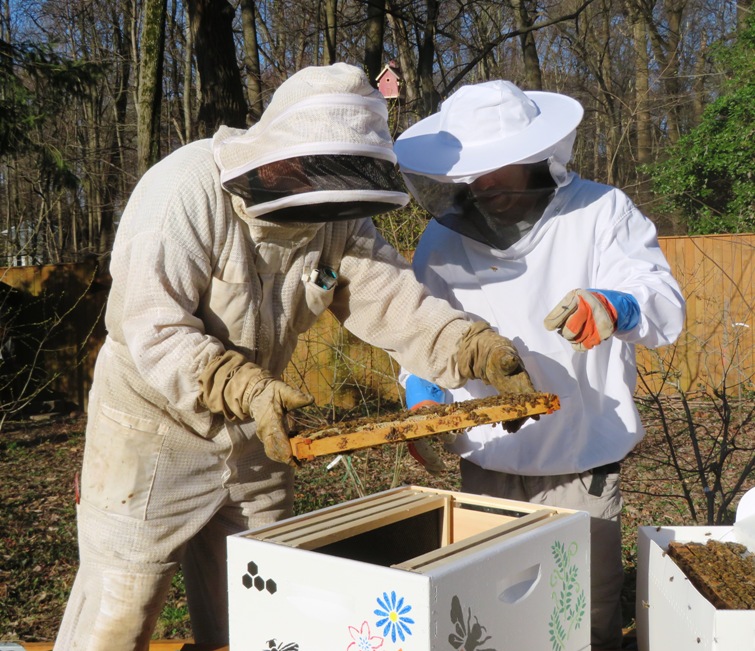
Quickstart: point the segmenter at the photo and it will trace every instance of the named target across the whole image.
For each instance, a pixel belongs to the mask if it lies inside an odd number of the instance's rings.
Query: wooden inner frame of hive
[[[463,430],[477,425],[504,422],[552,413],[561,407],[557,396],[545,393],[525,393],[521,394],[510,394],[426,407],[413,411],[407,410],[370,419],[365,418],[346,421],[318,430],[307,430],[299,433],[290,439],[294,457],[301,461],[311,460],[315,457],[352,452],[361,449],[387,444],[393,444],[452,431]]]
[[[723,542],[711,539],[705,543],[670,541],[668,549],[668,554],[700,593],[717,609],[726,610],[755,610],[755,557],[744,544],[733,542]]]
[[[397,569],[424,572],[444,564],[452,557],[457,558],[500,543],[503,538],[518,536],[541,527],[547,522],[566,517],[575,511],[497,498],[471,495],[416,486],[406,486],[299,516],[286,521],[255,530],[247,535],[257,540]]]

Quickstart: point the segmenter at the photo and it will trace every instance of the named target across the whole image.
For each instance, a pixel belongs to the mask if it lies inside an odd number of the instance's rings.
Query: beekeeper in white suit
[[[414,272],[433,294],[492,324],[500,334],[512,338],[537,389],[560,396],[561,410],[538,421],[529,420],[514,434],[497,425],[475,427],[457,438],[451,447],[459,456],[463,491],[583,510],[591,514],[592,649],[619,649],[622,641],[620,598],[622,580],[619,463],[643,437],[643,428],[633,399],[636,377],[634,344],[655,347],[672,343],[682,331],[685,302],[658,245],[654,226],[620,190],[582,179],[566,170],[583,110],[577,100],[552,92],[524,92],[508,81],[498,80],[462,87],[441,104],[440,111],[406,130],[394,143],[400,167],[415,198],[435,217],[424,232],[413,259]],[[448,392],[404,370],[408,406],[490,396],[490,387],[475,381]],[[418,455],[426,462],[438,464],[425,440]]]
[[[426,294],[403,259],[379,237],[369,216],[406,204],[388,131],[386,103],[359,68],[340,64],[301,70],[280,86],[260,121],[247,131],[223,128],[211,139],[184,146],[148,171],[138,184],[120,222],[111,261],[113,282],[106,315],[108,337],[98,357],[90,401],[78,519],[80,565],[55,646],[56,651],[146,651],[176,568],[183,568],[195,642],[227,644],[225,536],[291,515],[293,467],[284,418],[287,411],[309,404],[312,398],[279,380],[300,335],[328,308],[353,334],[388,351],[408,369],[450,388],[479,377],[502,390],[533,389],[514,347],[481,322]]]

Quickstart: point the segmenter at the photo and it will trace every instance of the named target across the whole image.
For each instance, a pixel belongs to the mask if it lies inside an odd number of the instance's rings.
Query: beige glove
[[[453,443],[457,436],[454,432],[447,432],[438,435],[416,439],[407,443],[407,447],[411,455],[429,474],[438,475],[448,470],[448,468],[443,459],[434,446],[434,442],[446,445]]]
[[[508,339],[494,332],[486,322],[475,322],[463,335],[457,350],[457,360],[461,375],[467,379],[479,379],[495,388],[500,393],[531,393],[535,390],[513,343]]]
[[[560,335],[570,342],[574,349],[581,352],[591,349],[610,337],[616,331],[617,323],[617,311],[602,294],[582,289],[577,289],[569,292],[544,319],[544,325],[549,331],[557,330]]]
[[[434,436],[415,439],[407,442],[407,447],[410,454],[417,462],[424,467],[427,472],[433,475],[437,475],[447,470],[446,465],[441,456],[435,449],[432,441],[436,440],[445,445],[450,445],[456,440],[457,435],[454,431],[442,433]],[[430,400],[426,400],[411,406],[410,411],[416,411],[426,406],[436,406],[441,403]]]
[[[285,416],[288,411],[309,405],[313,402],[313,398],[275,378],[266,370],[246,360],[244,356],[235,351],[227,351],[210,362],[199,378],[201,393],[198,401],[214,413],[221,413],[229,420],[253,418],[257,425],[257,436],[263,444],[267,455],[272,460],[296,466],[289,439]]]
[[[408,442],[407,448],[411,456],[429,473],[433,475],[437,475],[445,471],[446,467],[441,457],[433,447],[430,441],[424,438]]]
[[[486,322],[475,322],[463,335],[457,351],[457,358],[460,374],[467,379],[479,379],[492,386],[501,394],[514,393],[534,393],[535,389],[513,344],[510,340],[494,332]],[[527,418],[503,422],[504,429],[512,433],[518,430]],[[534,421],[540,418],[533,416]]]

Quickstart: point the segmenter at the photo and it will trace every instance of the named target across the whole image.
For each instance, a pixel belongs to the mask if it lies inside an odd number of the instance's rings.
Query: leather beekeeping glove
[[[430,439],[438,439],[444,443],[451,443],[457,438],[455,434],[450,432],[431,437],[418,439],[407,442],[407,447],[412,457],[417,461],[431,474],[438,474],[447,470],[446,466],[441,457],[435,449]],[[413,411],[426,407],[445,403],[445,394],[443,389],[431,382],[422,379],[411,374],[406,380],[406,399],[407,407]]]
[[[639,305],[634,297],[626,293],[608,290],[575,289],[567,293],[557,306],[545,317],[544,324],[548,330],[555,330],[569,342],[575,350],[582,352],[591,349],[610,337],[617,331],[628,331],[638,324],[640,316]]]
[[[412,457],[429,473],[433,475],[437,475],[444,472],[448,469],[441,456],[434,447],[430,439],[439,439],[444,443],[450,443],[456,437],[451,432],[430,437],[417,439],[407,443],[407,447]]]
[[[314,398],[273,377],[268,371],[246,360],[244,356],[235,351],[227,351],[222,355],[212,360],[201,374],[199,381],[201,390],[199,401],[213,413],[221,413],[229,420],[254,418],[257,426],[257,436],[263,444],[265,452],[270,459],[296,466],[289,439],[286,418],[286,412],[311,404]]]
[[[485,322],[475,322],[463,335],[457,350],[457,360],[460,374],[467,379],[479,379],[495,388],[500,394],[513,393],[533,393],[535,389],[514,345],[510,340],[498,334]],[[516,432],[528,418],[503,422],[503,427],[510,433]],[[533,420],[539,420],[539,416],[532,416]]]

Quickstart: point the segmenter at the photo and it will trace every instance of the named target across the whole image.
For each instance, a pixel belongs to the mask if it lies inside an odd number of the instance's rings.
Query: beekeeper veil
[[[410,190],[419,203],[440,222],[456,231],[499,248],[506,248],[525,234],[540,217],[557,188],[567,184],[570,178],[566,166],[571,157],[577,127],[583,115],[582,105],[566,95],[538,91],[524,92],[509,81],[497,80],[462,87],[441,104],[440,111],[407,129],[396,141],[395,148],[402,173]],[[481,181],[497,171],[512,165],[528,165],[529,182],[525,188],[492,187],[480,191]]]
[[[386,102],[380,92],[373,88],[361,68],[342,63],[329,66],[308,67],[293,75],[278,88],[258,123],[245,131],[223,127],[213,137],[213,151],[224,189],[244,200],[246,215],[276,222],[323,222],[372,216],[406,205],[409,200],[398,172],[389,129]]]

